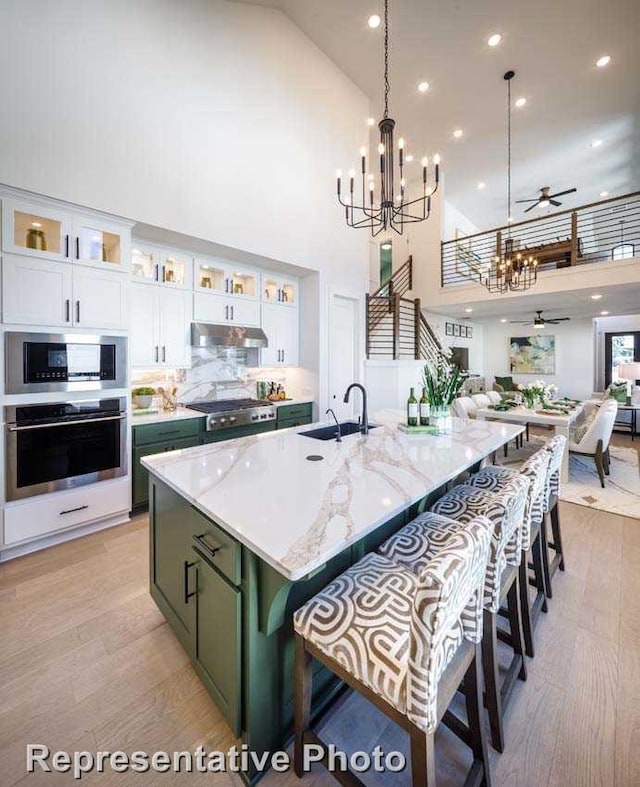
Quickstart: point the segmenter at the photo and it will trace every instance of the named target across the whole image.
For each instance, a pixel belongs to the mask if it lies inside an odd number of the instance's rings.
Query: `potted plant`
[[[519,389],[525,401],[525,406],[529,409],[535,409],[539,406],[543,406],[557,396],[557,387],[553,384],[548,384],[543,380],[539,379],[524,386],[520,384]]]
[[[142,409],[145,409],[151,407],[152,399],[156,392],[154,388],[146,386],[143,386],[132,389],[132,400],[135,406]]]
[[[610,384],[609,391],[609,396],[617,401],[621,404],[626,405],[627,403],[627,380],[618,380]]]
[[[430,423],[435,423],[439,431],[446,430],[450,419],[450,406],[460,391],[466,377],[457,366],[449,364],[444,356],[440,355],[435,365],[427,363],[423,371],[423,384],[426,389],[430,407]]]

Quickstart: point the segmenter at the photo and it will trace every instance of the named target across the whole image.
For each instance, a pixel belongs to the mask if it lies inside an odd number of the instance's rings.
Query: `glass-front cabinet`
[[[131,271],[134,277],[141,281],[154,282],[158,282],[160,259],[160,249],[155,247],[143,244],[134,239],[132,243],[131,262]]]
[[[182,289],[190,289],[192,280],[192,257],[186,253],[159,247],[134,240],[132,245],[131,258],[131,270],[134,277],[139,281]]]
[[[203,292],[208,292],[214,294],[234,296],[247,299],[258,299],[260,278],[258,274],[252,271],[243,270],[215,260],[203,259],[197,259],[194,266],[194,288]]]
[[[2,248],[6,252],[36,256],[44,259],[63,260],[71,259],[73,254],[72,244],[73,214],[52,207],[10,199],[3,199],[2,204]]]
[[[164,250],[161,252],[159,280],[164,284],[172,285],[178,288],[182,288],[191,289],[192,275],[192,267],[193,261],[192,257],[183,252],[170,250]]]
[[[107,267],[113,270],[129,270],[130,263],[129,240],[129,230],[123,231],[122,227],[116,224],[111,224],[94,218],[76,216],[74,220],[74,243],[73,256],[76,261]]]
[[[290,280],[269,275],[263,276],[262,299],[264,303],[277,303],[287,305],[296,305],[298,296],[296,283]]]

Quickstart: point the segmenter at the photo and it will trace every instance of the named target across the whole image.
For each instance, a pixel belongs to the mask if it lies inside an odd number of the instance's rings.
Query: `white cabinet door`
[[[96,217],[77,215],[73,219],[73,243],[72,256],[75,261],[101,266],[113,270],[128,271],[130,267],[131,251],[130,228],[114,222],[106,221]]]
[[[72,215],[58,208],[10,199],[2,199],[2,247],[4,251],[58,261],[71,259],[72,254]]]
[[[238,325],[250,327],[260,327],[260,303],[257,301],[250,301],[239,298],[229,299],[228,321]]]
[[[191,326],[192,298],[191,294],[183,291],[169,289],[159,291],[159,329],[160,363],[173,367],[184,368],[191,365],[190,330]]]
[[[228,322],[229,308],[229,300],[226,298],[207,293],[197,292],[194,295],[194,321],[201,322],[217,323],[218,324]]]
[[[75,326],[95,329],[118,330],[128,328],[128,292],[129,282],[127,277],[118,272],[104,271],[93,268],[74,266],[73,271],[73,320]]]
[[[262,329],[267,336],[268,346],[261,350],[261,365],[266,366],[274,366],[278,364],[280,356],[280,348],[278,342],[281,308],[275,304],[263,304],[262,309]]]
[[[289,308],[281,306],[276,308],[280,310],[279,325],[279,347],[281,352],[280,359],[280,363],[289,366],[297,366],[299,362],[298,310],[294,308]]]
[[[55,262],[4,254],[2,279],[3,285],[3,321],[7,323],[69,327],[72,323],[72,266],[67,263]]]
[[[157,288],[138,283],[132,283],[130,291],[130,329],[129,334],[130,360],[132,367],[149,367],[158,363],[160,350],[159,333],[159,296]]]

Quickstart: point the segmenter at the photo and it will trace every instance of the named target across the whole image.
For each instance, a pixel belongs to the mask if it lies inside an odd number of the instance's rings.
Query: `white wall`
[[[482,374],[484,367],[484,328],[483,324],[466,320],[462,320],[430,312],[424,311],[425,317],[443,345],[447,347],[466,347],[469,351],[469,371],[474,374]],[[472,338],[447,336],[445,324],[449,322],[474,328]]]
[[[442,235],[443,240],[455,239],[456,235],[456,230],[462,230],[467,236],[482,231],[450,202],[445,199],[443,208]]]
[[[367,136],[368,100],[289,19],[277,10],[216,0],[91,0],[25,0],[2,4],[3,45],[0,49],[0,182],[110,212],[139,221],[320,272],[321,333],[327,331],[329,290],[361,298],[368,283],[367,234],[344,227],[343,212],[335,202],[335,169],[352,167]]]
[[[516,382],[525,384],[540,378],[557,385],[561,396],[587,398],[594,389],[594,328],[592,319],[580,320],[576,319],[566,323],[544,328],[544,333],[556,336],[556,375],[513,375]],[[508,359],[510,337],[532,335],[534,330],[529,326],[521,326],[491,322],[484,325],[484,372],[488,386],[492,386],[495,375],[510,375]]]

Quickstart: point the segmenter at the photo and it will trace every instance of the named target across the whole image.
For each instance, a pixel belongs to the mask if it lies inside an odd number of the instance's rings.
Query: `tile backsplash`
[[[267,380],[283,385],[289,398],[314,397],[313,375],[298,367],[263,367],[252,365],[253,360],[248,354],[256,351],[230,347],[192,348],[192,365],[190,369],[134,370],[131,375],[132,386],[149,385],[155,387],[176,388],[179,403],[187,403],[199,400],[210,400],[234,398],[256,398],[256,384],[258,380]]]

